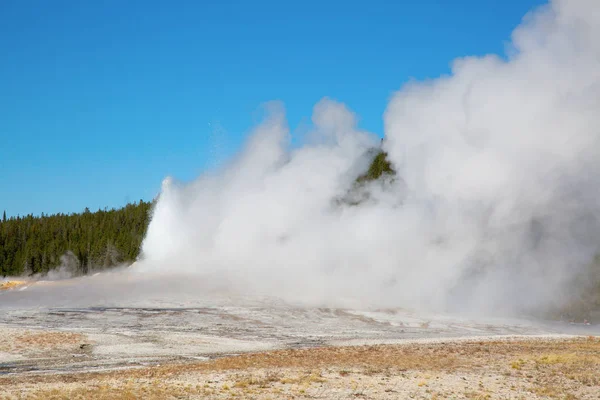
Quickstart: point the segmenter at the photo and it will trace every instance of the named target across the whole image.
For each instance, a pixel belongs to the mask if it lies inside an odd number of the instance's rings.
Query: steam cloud
[[[337,202],[351,191],[356,177],[367,169],[370,159],[366,150],[380,145],[377,136],[358,130],[354,114],[341,104],[325,98],[314,107],[312,136],[300,149],[289,149],[289,131],[281,104],[270,104],[267,118],[256,128],[242,153],[231,163],[186,185],[166,178],[143,247],[137,270],[182,273],[222,282],[243,291],[274,294],[288,299],[340,304],[356,303],[419,307],[510,311],[536,309],[568,296],[571,280],[593,257],[598,250],[600,194],[600,3],[596,0],[555,0],[529,14],[515,31],[505,59],[494,55],[455,59],[451,75],[426,82],[408,83],[392,97],[385,113],[385,140],[383,146],[398,174],[396,180],[368,184],[369,200],[353,206]]]

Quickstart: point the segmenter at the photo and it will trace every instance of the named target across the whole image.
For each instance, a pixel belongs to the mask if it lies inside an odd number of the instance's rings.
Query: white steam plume
[[[254,131],[244,151],[233,163],[186,186],[166,178],[143,247],[138,270],[174,272],[225,279],[240,290],[269,293],[287,298],[338,304],[350,302],[387,305],[507,311],[537,309],[562,299],[574,275],[593,258],[600,242],[600,180],[600,3],[596,0],[556,0],[528,15],[514,33],[508,60],[493,56],[455,59],[451,76],[427,82],[407,84],[393,97],[385,113],[385,148],[399,176],[394,182],[369,184],[370,199],[357,206],[341,205],[334,200],[344,197],[369,163],[366,150],[379,145],[377,137],[357,129],[355,116],[343,105],[324,98],[314,109],[312,141],[297,149],[288,151],[288,129],[282,108],[272,104],[269,117]]]

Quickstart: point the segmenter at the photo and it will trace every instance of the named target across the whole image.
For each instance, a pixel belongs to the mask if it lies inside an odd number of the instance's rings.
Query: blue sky
[[[515,0],[327,1],[307,0],[292,2],[269,0],[247,1],[173,1],[133,0],[81,1],[5,0],[0,2],[0,212],[5,209],[8,215],[71,212],[124,205],[127,201],[148,200],[156,196],[162,180],[167,174],[186,181],[233,155],[257,120],[259,105],[270,100],[283,100],[292,130],[308,126],[313,105],[325,95],[344,102],[359,115],[361,128],[382,134],[382,115],[390,95],[408,80],[436,77],[449,72],[450,61],[459,56],[503,53],[511,32],[529,10],[546,2],[539,0]]]

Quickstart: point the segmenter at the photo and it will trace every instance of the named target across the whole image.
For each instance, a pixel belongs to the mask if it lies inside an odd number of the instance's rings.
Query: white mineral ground
[[[276,349],[369,344],[386,344],[457,339],[512,337],[568,337],[572,335],[596,335],[600,333],[599,325],[569,324],[565,322],[472,315],[451,315],[397,308],[353,307],[327,307],[306,303],[288,303],[267,296],[237,295],[225,285],[203,284],[202,280],[176,276],[159,279],[117,271],[92,276],[58,281],[33,281],[0,292],[0,365],[2,373],[87,371],[207,359],[216,356]],[[36,332],[69,334],[72,342],[66,349],[27,349],[28,339],[24,339],[23,346],[11,345],[20,333],[30,335]]]

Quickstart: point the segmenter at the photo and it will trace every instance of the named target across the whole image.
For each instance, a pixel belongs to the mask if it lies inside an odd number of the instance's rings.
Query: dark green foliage
[[[117,210],[99,210],[93,213],[86,209],[83,213],[66,215],[66,214],[14,217],[4,220],[0,223],[0,276],[45,273],[61,264],[61,257],[70,250],[77,259],[78,265],[76,273],[83,274],[92,270],[110,267],[120,263],[134,261],[138,255],[149,222],[151,202],[140,201],[139,203],[131,204]]]
[[[387,159],[387,153],[380,151],[373,160],[367,172],[356,179],[358,182],[362,182],[375,180],[379,178],[383,175],[395,175],[395,172],[390,163]]]
[[[369,200],[371,196],[368,188],[369,183],[380,180],[383,184],[393,182],[396,178],[396,173],[391,164],[387,159],[387,153],[379,149],[370,149],[365,156],[373,158],[367,171],[363,174],[357,177],[353,184],[345,195],[334,199],[334,204],[337,206],[347,205],[345,206],[357,206]]]

